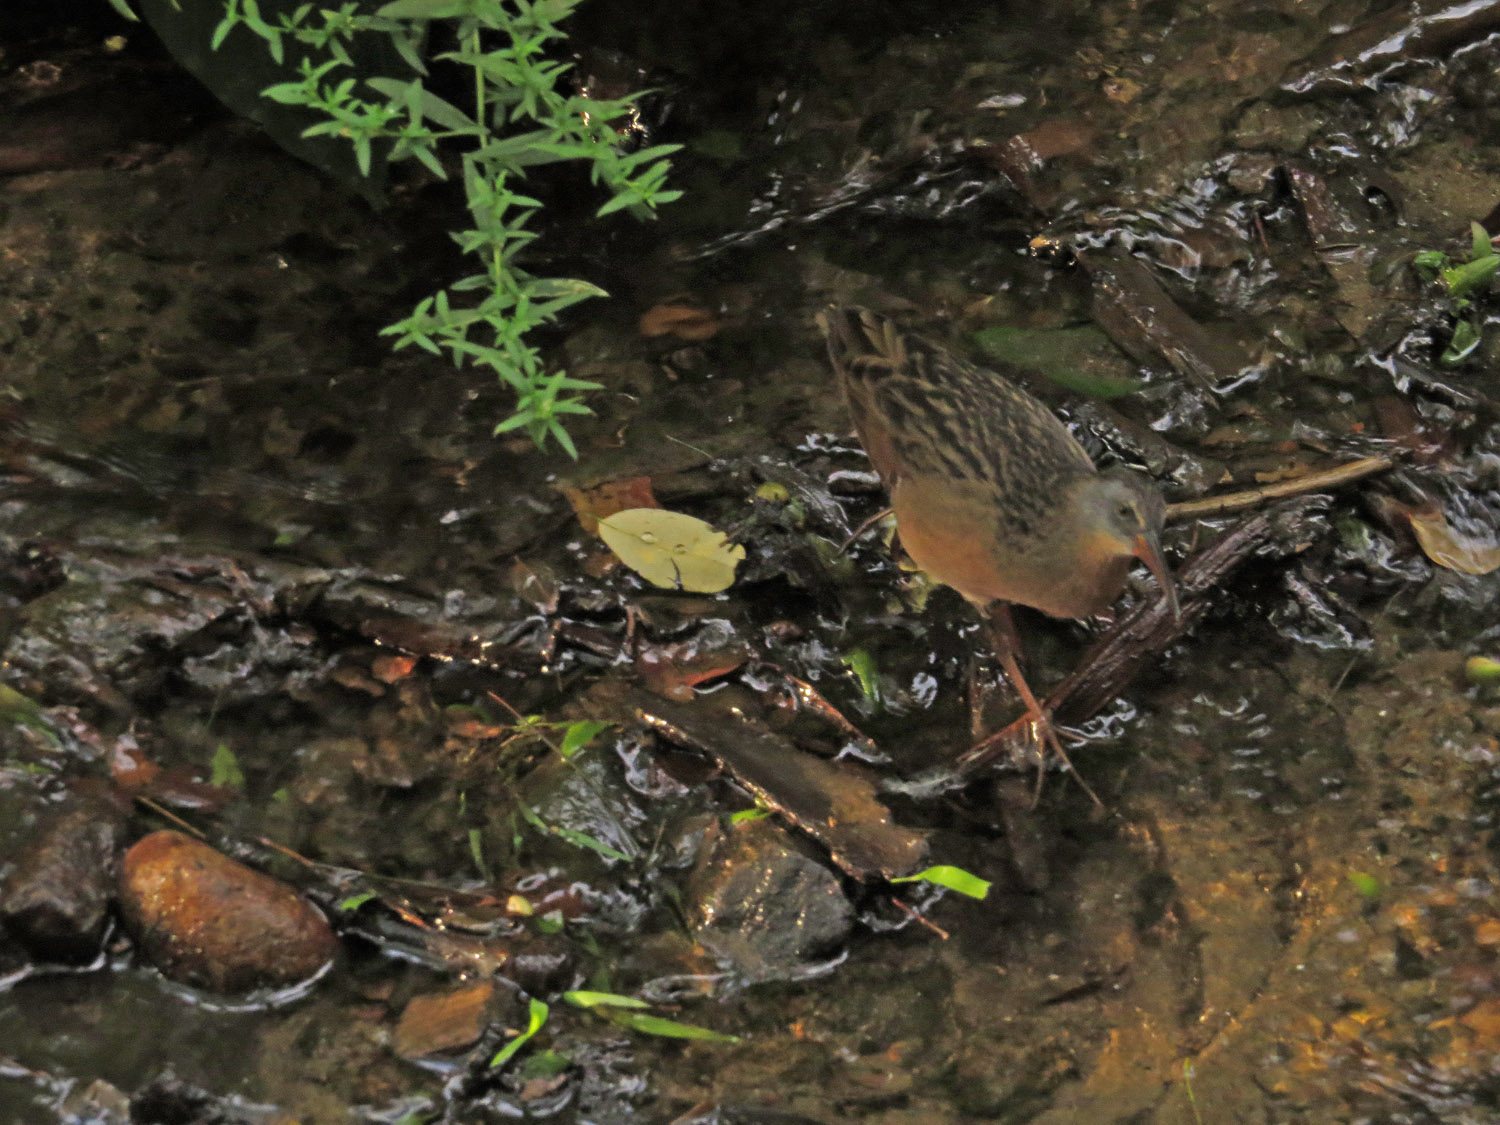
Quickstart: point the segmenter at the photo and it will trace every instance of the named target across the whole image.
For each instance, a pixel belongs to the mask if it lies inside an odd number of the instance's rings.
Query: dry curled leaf
[[[548,616],[556,612],[559,603],[560,589],[555,575],[551,568],[542,563],[533,563],[517,558],[510,567],[509,576],[512,589],[539,611]],[[597,519],[591,519],[592,527],[586,528],[592,532],[597,526]]]
[[[393,1036],[393,1046],[396,1054],[404,1058],[418,1058],[437,1053],[457,1050],[474,1044],[484,1031],[496,993],[494,981],[483,981],[443,992],[420,994],[411,998],[402,1013]]]
[[[1500,568],[1500,544],[1482,541],[1452,527],[1436,505],[1406,512],[1419,544],[1429,559],[1440,566],[1466,574],[1483,575]]]
[[[639,508],[619,512],[599,521],[598,533],[621,561],[656,587],[714,594],[731,586],[738,562],[745,558],[744,547],[729,543],[725,535],[698,518],[657,508]]]

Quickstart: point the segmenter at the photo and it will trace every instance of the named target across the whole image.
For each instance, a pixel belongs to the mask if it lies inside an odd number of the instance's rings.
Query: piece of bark
[[[1090,278],[1093,291],[1092,309],[1094,320],[1123,351],[1145,365],[1164,359],[1173,369],[1211,391],[1222,392],[1264,367],[1242,344],[1219,327],[1198,323],[1181,308],[1144,264],[1130,256],[1089,253],[1076,256]]]
[[[730,710],[703,696],[690,703],[673,702],[621,684],[594,698],[632,715],[671,741],[712,756],[727,773],[764,803],[825,847],[833,861],[850,876],[860,879],[909,875],[925,865],[926,842],[924,834],[894,823],[889,809],[877,799],[875,786],[865,774],[843,765],[827,762],[803,751],[759,721]]]

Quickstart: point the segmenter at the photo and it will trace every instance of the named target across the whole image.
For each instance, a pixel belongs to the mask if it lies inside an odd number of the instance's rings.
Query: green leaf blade
[[[955,866],[945,865],[935,865],[913,875],[890,879],[892,883],[923,881],[944,887],[971,898],[982,900],[986,898],[992,885],[992,883]]]

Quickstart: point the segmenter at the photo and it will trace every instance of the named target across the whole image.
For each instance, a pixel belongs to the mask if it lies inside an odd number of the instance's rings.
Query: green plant
[[[489,1064],[490,1069],[499,1068],[509,1061],[532,1038],[540,1031],[547,1021],[550,1009],[546,1003],[536,998],[530,998],[528,1006],[528,1026],[514,1037],[492,1058]]]
[[[1443,251],[1422,251],[1414,256],[1413,263],[1428,280],[1441,282],[1447,293],[1454,301],[1458,316],[1450,341],[1441,358],[1444,364],[1456,365],[1473,353],[1482,341],[1479,324],[1473,316],[1464,315],[1473,306],[1473,299],[1486,291],[1500,269],[1500,257],[1488,232],[1476,221],[1471,226],[1471,247],[1468,256],[1457,264]]]
[[[741,1042],[738,1036],[651,1015],[646,1011],[651,1005],[634,997],[614,993],[576,990],[563,992],[563,999],[574,1006],[592,1012],[620,1025],[645,1034],[670,1038],[729,1043]]]
[[[664,187],[675,145],[657,145],[626,153],[615,128],[633,113],[633,98],[596,99],[562,89],[570,65],[552,57],[566,34],[560,26],[582,0],[395,0],[368,14],[356,1],[319,9],[309,2],[268,17],[256,0],[224,0],[225,12],[212,37],[215,50],[239,26],[262,38],[276,62],[286,62],[289,43],[297,49],[296,78],[268,87],[262,96],[315,110],[324,118],[305,130],[304,136],[329,135],[349,140],[361,172],[368,175],[373,159],[417,160],[439,178],[449,176],[448,153],[457,152],[472,226],[452,236],[480,268],[419,302],[409,315],[383,329],[398,349],[411,346],[491,370],[516,393],[515,412],[496,426],[496,434],[522,428],[542,448],[550,436],[572,457],[578,453],[562,422],[567,416],[590,413],[577,394],[599,386],[548,368],[526,335],[575,303],[607,293],[585,280],[534,276],[520,264],[538,233],[530,227],[543,203],[516,188],[531,166],[580,160],[608,197],[596,212],[599,218],[625,208],[644,218],[682,193]],[[358,73],[347,45],[359,35],[385,35],[411,72],[399,77]],[[426,84],[433,62],[458,67],[468,91],[463,109],[433,92]],[[429,52],[436,24],[454,49]],[[129,16],[128,0],[109,0]]]
[[[511,734],[501,743],[503,749],[538,740],[570,766],[576,767],[574,757],[613,724],[601,720],[549,721],[537,715],[521,715],[498,697],[493,697],[512,710],[515,720]],[[632,862],[641,856],[626,825],[615,819],[614,824],[619,840],[630,843],[630,855],[585,832],[548,823],[536,809],[521,803],[516,805],[515,812],[523,822],[542,834],[555,836],[577,847],[591,851],[611,861]],[[580,774],[581,782],[593,792],[599,809],[608,814],[609,803],[604,794],[584,775]],[[518,835],[514,845],[520,847]]]

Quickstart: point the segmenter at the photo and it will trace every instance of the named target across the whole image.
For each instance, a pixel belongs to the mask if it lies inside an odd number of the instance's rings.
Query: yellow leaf
[[[705,522],[689,515],[653,508],[637,508],[618,512],[599,521],[598,534],[622,562],[655,586],[701,593],[721,592],[733,583],[737,563],[746,556],[743,546],[729,544],[725,536]]]

